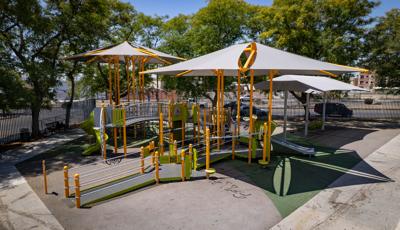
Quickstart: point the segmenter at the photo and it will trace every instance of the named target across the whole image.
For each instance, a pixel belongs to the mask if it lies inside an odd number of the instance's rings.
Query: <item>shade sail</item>
[[[280,90],[299,91],[304,92],[310,89],[319,91],[323,92],[334,91],[368,91],[364,89],[341,81],[326,77],[316,76],[292,75],[282,75],[284,76],[277,77],[273,79],[273,90]],[[259,90],[263,90],[264,91],[269,90],[269,84],[265,81],[255,84],[255,88]]]
[[[254,63],[251,65],[250,69],[254,70],[255,75],[267,75],[271,70],[276,71],[278,75],[289,74],[320,75],[340,74],[345,73],[366,71],[368,70],[353,67],[343,66],[316,60],[291,53],[270,47],[255,42],[257,51]],[[246,47],[250,46],[251,43],[245,43],[243,44],[233,45],[224,49],[186,61],[173,65],[152,70],[145,71],[145,73],[166,74],[175,75],[187,71],[186,76],[216,76],[215,69],[224,70],[224,76],[237,76],[237,70],[239,70],[238,61],[240,56]]]
[[[164,64],[175,63],[184,60],[184,59],[177,57],[158,51],[143,46],[135,45],[131,45],[129,42],[125,41],[123,43],[89,51],[79,54],[71,56],[66,58],[66,60],[72,60],[87,61],[92,60],[96,57],[99,57],[95,60],[103,62],[107,62],[109,57],[119,57],[120,61],[125,61],[125,57],[147,57],[148,59],[147,63],[158,64]]]

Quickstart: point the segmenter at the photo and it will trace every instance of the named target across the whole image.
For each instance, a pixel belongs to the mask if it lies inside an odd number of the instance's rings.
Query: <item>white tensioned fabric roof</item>
[[[250,69],[254,70],[255,75],[267,75],[270,70],[276,70],[278,75],[291,74],[314,75],[326,75],[347,73],[354,72],[366,71],[365,69],[343,66],[320,61],[273,48],[257,43],[256,42],[257,51],[254,63],[251,65]],[[243,44],[233,45],[215,52],[172,65],[152,70],[145,71],[144,73],[149,73],[174,75],[188,71],[184,76],[215,76],[216,74],[213,70],[224,70],[224,76],[237,76],[237,72],[239,69],[238,60],[244,49],[252,43],[245,43]],[[330,72],[325,74],[324,71]]]
[[[98,61],[107,62],[107,57],[115,57],[119,55],[120,61],[124,62],[126,57],[151,57],[146,63],[161,64],[165,64],[164,60],[169,62],[174,63],[184,60],[184,59],[177,57],[158,51],[142,46],[137,45],[133,46],[126,41],[119,44],[106,47],[94,50],[71,56],[66,58],[66,60],[74,60],[87,61],[92,59],[95,57],[99,57]],[[162,59],[154,58],[156,56]]]
[[[297,91],[304,92],[308,90],[315,90],[323,92],[334,91],[368,91],[364,89],[341,81],[326,77],[316,76],[292,75],[282,75],[284,76],[277,77],[273,79],[273,90],[282,90]],[[255,84],[255,88],[259,90],[263,90],[264,91],[269,89],[268,81],[263,81]]]

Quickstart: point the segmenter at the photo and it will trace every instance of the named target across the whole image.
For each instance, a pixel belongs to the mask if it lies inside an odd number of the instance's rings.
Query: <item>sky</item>
[[[206,6],[207,2],[206,0],[124,0],[129,2],[139,11],[144,13],[148,15],[157,15],[162,16],[167,15],[173,17],[179,14],[189,14],[197,12],[201,8]],[[393,8],[400,8],[400,0],[381,0],[381,5],[375,8],[370,16],[382,16],[388,11]],[[274,0],[246,0],[248,3],[258,5],[271,5]]]

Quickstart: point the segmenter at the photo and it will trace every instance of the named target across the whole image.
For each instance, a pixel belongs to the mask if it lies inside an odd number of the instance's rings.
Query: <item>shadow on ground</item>
[[[225,161],[220,164],[216,164],[215,167],[219,173],[250,183],[263,189],[268,196],[273,202],[284,218],[296,209],[301,206],[314,196],[320,191],[327,188],[362,184],[386,182],[391,181],[388,177],[384,175],[365,162],[357,152],[350,150],[326,147],[314,145],[317,153],[316,156],[310,157],[289,154],[287,155],[272,153],[271,163],[265,168],[254,163],[250,165],[245,162],[240,160],[232,161]],[[304,145],[313,146],[309,141],[296,136],[290,136],[289,139],[294,142]],[[344,175],[346,175],[345,179],[337,180]],[[357,165],[357,170],[351,168]]]

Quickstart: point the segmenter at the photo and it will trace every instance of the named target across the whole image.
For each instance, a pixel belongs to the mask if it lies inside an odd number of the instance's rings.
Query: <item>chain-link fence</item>
[[[31,131],[32,122],[31,109],[21,109],[19,110],[14,110],[6,114],[0,114],[0,144],[5,144],[14,141],[29,139]],[[39,126],[40,132],[44,134],[64,128],[65,124],[66,108],[65,103],[59,103],[54,104],[51,109],[41,109],[39,117]],[[70,119],[70,125],[80,124],[84,120],[88,118],[90,113],[96,106],[96,102],[93,98],[88,100],[76,101],[72,104]]]

